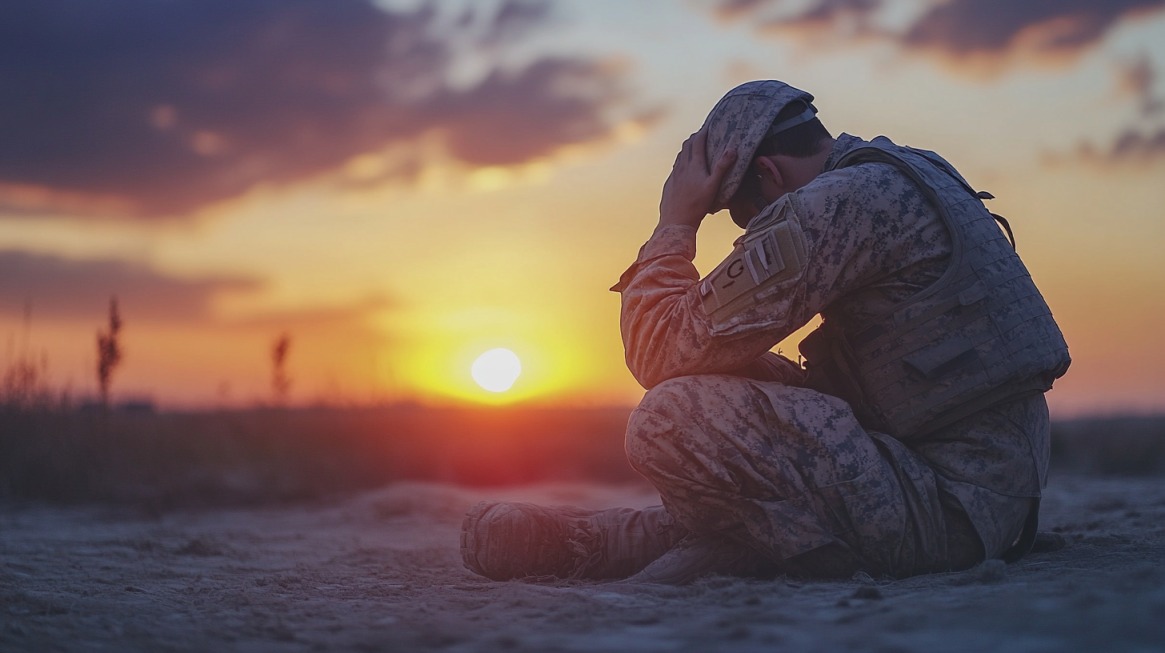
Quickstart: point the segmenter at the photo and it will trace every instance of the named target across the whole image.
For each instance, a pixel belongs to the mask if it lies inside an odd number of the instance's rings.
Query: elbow
[[[626,360],[627,366],[632,375],[645,390],[649,390],[676,375],[654,356],[632,356],[629,351]]]
[[[636,380],[644,390],[650,390],[660,383],[667,379],[661,377],[653,376],[647,376],[640,374],[633,373],[633,375]]]

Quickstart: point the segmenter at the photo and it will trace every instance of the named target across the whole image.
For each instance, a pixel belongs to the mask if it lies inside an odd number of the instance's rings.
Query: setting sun
[[[507,391],[511,388],[521,373],[521,362],[513,351],[503,348],[495,348],[481,354],[474,362],[471,368],[471,376],[480,387],[488,391],[498,393]]]

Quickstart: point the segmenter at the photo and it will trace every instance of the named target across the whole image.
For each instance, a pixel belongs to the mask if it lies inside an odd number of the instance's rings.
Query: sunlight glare
[[[521,362],[513,351],[503,348],[495,348],[481,354],[473,363],[470,371],[473,379],[482,388],[491,392],[500,393],[509,390],[515,383],[521,372]]]

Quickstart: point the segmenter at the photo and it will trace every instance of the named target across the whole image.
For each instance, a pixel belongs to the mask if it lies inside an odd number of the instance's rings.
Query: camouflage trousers
[[[629,419],[626,447],[629,463],[658,488],[665,509],[680,525],[694,533],[720,532],[754,549],[790,574],[844,576],[859,571],[895,577],[964,568],[1000,554],[1018,538],[1042,486],[1047,463],[1047,409],[1042,396],[1019,400],[975,414],[918,443],[908,445],[887,435],[864,430],[845,401],[810,389],[725,375],[702,375],[672,379],[651,389]]]

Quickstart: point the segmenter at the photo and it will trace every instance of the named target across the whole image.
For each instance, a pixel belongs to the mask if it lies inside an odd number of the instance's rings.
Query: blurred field
[[[477,487],[559,482],[637,483],[640,479],[624,460],[622,440],[629,408],[556,409],[523,407],[435,409],[412,407],[259,410],[151,414],[0,410],[0,500],[130,504],[160,510],[172,508],[259,505],[321,498],[377,487],[396,481],[425,481]],[[1053,427],[1053,470],[1092,474],[1143,475],[1165,473],[1165,417],[1128,417],[1057,422]]]
[[[623,459],[622,435],[630,409],[463,408],[438,410],[413,407],[305,409],[150,414],[43,411],[0,411],[0,499],[141,504],[153,508],[250,505],[311,499],[381,486],[393,481],[420,480],[471,486],[502,486],[548,481],[636,482],[639,478]]]

